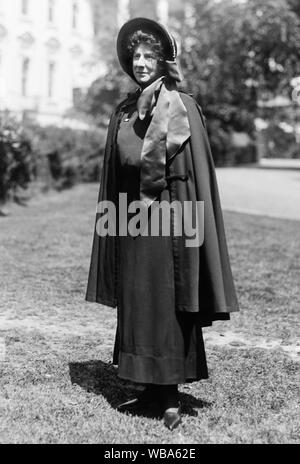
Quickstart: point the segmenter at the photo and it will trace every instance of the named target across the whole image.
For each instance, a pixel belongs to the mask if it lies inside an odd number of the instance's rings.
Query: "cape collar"
[[[167,185],[166,176],[166,165],[167,157],[171,158],[178,152],[184,143],[190,136],[190,128],[186,109],[180,97],[175,80],[164,76],[159,78],[141,92],[137,102],[137,107],[140,119],[143,120],[148,111],[152,118],[144,139],[141,155],[140,186],[140,198],[149,207]]]

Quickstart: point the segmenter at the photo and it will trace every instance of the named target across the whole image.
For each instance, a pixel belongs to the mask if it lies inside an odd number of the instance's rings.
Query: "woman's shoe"
[[[178,408],[174,408],[174,407],[166,409],[164,412],[163,417],[165,426],[170,430],[174,430],[181,422],[182,421],[181,412],[181,404],[179,401],[178,406]]]
[[[155,402],[156,402],[156,396],[154,390],[153,390],[149,388],[145,388],[138,396],[134,398],[124,402],[118,405],[116,408],[119,412],[134,410],[140,408],[146,407]]]

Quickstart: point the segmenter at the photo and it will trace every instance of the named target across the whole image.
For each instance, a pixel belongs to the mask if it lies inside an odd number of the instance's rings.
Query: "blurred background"
[[[99,181],[107,126],[111,110],[134,86],[121,70],[116,57],[115,45],[118,28],[131,17],[142,16],[159,20],[167,25],[178,42],[180,56],[179,60],[185,77],[182,87],[195,97],[206,116],[213,156],[217,167],[250,166],[297,167],[300,159],[300,46],[300,4],[297,0],[35,0],[0,0],[0,201],[2,205],[10,199],[22,203],[38,189],[62,189],[80,182]]]

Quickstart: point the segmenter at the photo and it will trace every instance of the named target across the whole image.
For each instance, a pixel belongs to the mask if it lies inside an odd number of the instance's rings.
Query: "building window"
[[[54,93],[54,89],[55,75],[56,67],[55,62],[51,61],[50,61],[48,65],[48,98],[51,99],[53,98]]]
[[[72,26],[74,30],[76,30],[78,26],[78,19],[79,7],[78,2],[77,0],[73,0],[72,11]]]
[[[53,23],[54,22],[55,10],[55,0],[48,0],[48,19],[49,23]]]
[[[28,84],[29,68],[30,62],[29,58],[23,58],[22,63],[22,96],[25,97],[28,95]]]
[[[29,0],[21,0],[21,6],[22,14],[24,15],[28,15],[29,9]]]

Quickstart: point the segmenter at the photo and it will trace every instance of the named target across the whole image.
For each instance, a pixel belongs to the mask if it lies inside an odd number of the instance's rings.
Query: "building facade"
[[[29,114],[37,119],[42,124],[49,124],[58,123],[60,119],[73,105],[75,93],[88,88],[90,84],[100,73],[99,64],[95,66],[94,47],[94,30],[92,6],[90,0],[0,0],[0,111],[7,109],[18,115]]]
[[[115,53],[115,41],[118,29],[129,18],[141,16],[157,19],[167,25],[169,18],[169,11],[183,6],[181,0],[111,0],[0,0],[0,112],[8,110],[20,118],[25,115],[37,120],[42,125],[66,123],[66,117],[82,93],[88,89],[93,81],[106,72],[104,43],[107,38],[111,40],[109,44],[109,53]]]

